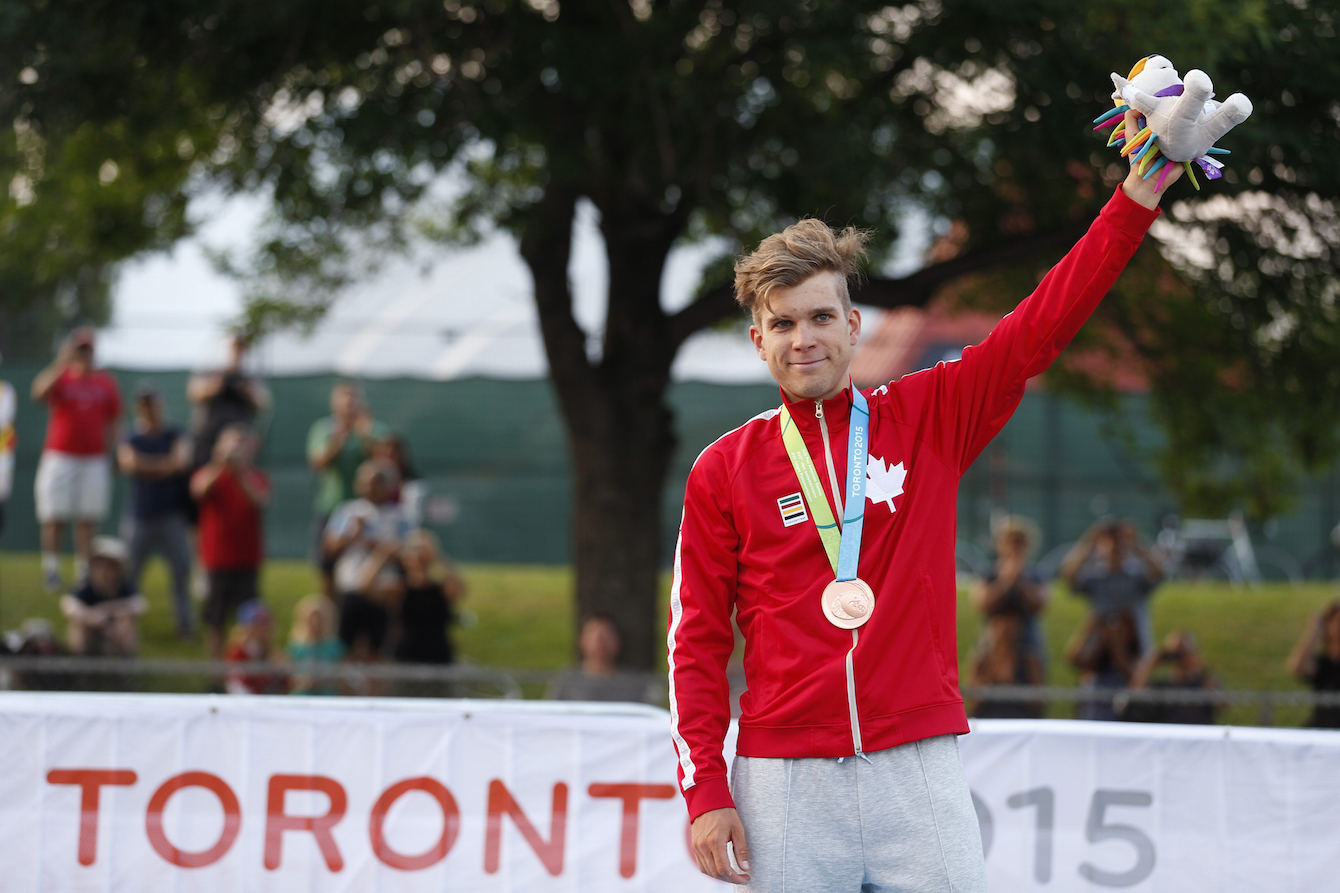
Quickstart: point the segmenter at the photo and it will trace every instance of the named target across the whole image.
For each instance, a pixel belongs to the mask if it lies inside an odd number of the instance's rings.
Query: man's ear
[[[766,360],[763,344],[763,337],[761,332],[756,324],[751,324],[749,331],[750,338],[755,347],[760,359]]]
[[[859,339],[861,328],[861,315],[859,310],[853,307],[848,312],[847,318],[850,330],[850,345],[856,346]]]

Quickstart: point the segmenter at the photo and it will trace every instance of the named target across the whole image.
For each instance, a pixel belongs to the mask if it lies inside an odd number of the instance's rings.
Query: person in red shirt
[[[736,298],[752,315],[751,340],[779,385],[784,403],[720,438],[700,455],[689,475],[673,570],[668,638],[671,719],[680,786],[691,816],[691,850],[703,873],[759,891],[888,889],[980,893],[986,886],[979,827],[958,753],[956,735],[968,732],[956,662],[955,524],[959,479],[1018,407],[1027,380],[1049,367],[1111,287],[1155,218],[1162,189],[1132,172],[1076,246],[981,344],[964,348],[962,356],[865,393],[856,389],[848,375],[862,320],[850,299],[846,281],[863,251],[863,235],[851,228],[840,234],[811,218],[769,238],[736,265]],[[732,615],[745,639],[745,677],[733,775],[728,783],[722,748],[731,717],[727,667],[733,648]]]
[[[50,592],[62,589],[58,552],[66,523],[73,525],[77,583],[86,577],[93,534],[109,508],[111,476],[111,454],[119,440],[119,419],[123,408],[117,382],[110,373],[94,368],[95,332],[89,327],[77,328],[62,345],[54,361],[34,378],[30,392],[35,401],[47,403],[50,412],[46,437],[35,480],[35,504],[40,527],[44,583]]]
[[[235,422],[220,433],[210,461],[195,472],[190,481],[191,495],[199,505],[198,552],[207,574],[207,592],[203,615],[209,654],[215,659],[221,658],[224,631],[240,605],[258,598],[258,576],[263,559],[262,514],[270,496],[269,478],[252,464],[257,438],[250,426]]]

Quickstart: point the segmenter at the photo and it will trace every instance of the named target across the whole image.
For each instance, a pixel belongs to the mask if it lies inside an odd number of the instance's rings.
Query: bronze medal
[[[870,587],[859,578],[845,581],[835,580],[827,585],[822,595],[822,609],[825,618],[836,627],[843,629],[854,629],[863,625],[869,620],[875,605],[875,597]]]

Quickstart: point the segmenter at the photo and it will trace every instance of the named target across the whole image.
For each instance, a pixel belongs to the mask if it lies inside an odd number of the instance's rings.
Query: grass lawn
[[[1335,584],[1314,583],[1296,587],[1278,584],[1236,589],[1227,585],[1172,583],[1159,588],[1154,598],[1154,621],[1159,636],[1176,627],[1195,631],[1210,667],[1228,689],[1298,689],[1285,670],[1284,661],[1310,615],[1338,594]],[[465,603],[468,624],[455,632],[461,655],[472,662],[506,668],[544,670],[569,666],[574,654],[571,603],[572,572],[566,567],[475,564],[462,567],[468,587]],[[27,617],[45,617],[63,634],[64,626],[55,598],[42,590],[38,555],[0,552],[0,630],[13,630]],[[147,657],[204,657],[203,644],[178,641],[172,623],[165,566],[153,561],[143,583],[152,608],[142,625],[142,654]],[[263,593],[276,615],[277,640],[286,639],[293,603],[317,587],[311,566],[299,561],[271,561],[264,570]],[[1063,658],[1065,643],[1083,619],[1085,603],[1057,586],[1045,618],[1050,682],[1057,685],[1073,685],[1077,678]],[[980,627],[964,593],[960,593],[958,645],[961,665],[967,667]],[[1253,724],[1255,712],[1241,707],[1224,717],[1231,722]],[[1280,712],[1276,724],[1297,725],[1304,711]],[[668,578],[662,588],[661,639],[668,591]],[[1055,715],[1068,715],[1066,707],[1058,707]]]

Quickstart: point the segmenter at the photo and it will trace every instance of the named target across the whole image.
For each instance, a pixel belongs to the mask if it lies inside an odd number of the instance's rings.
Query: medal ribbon
[[[849,581],[857,577],[864,514],[868,451],[869,411],[866,399],[852,383],[851,390],[853,402],[849,425],[847,478],[844,520],[840,533],[816,468],[797,426],[783,402],[780,413],[782,440],[830,562],[839,581]]]

